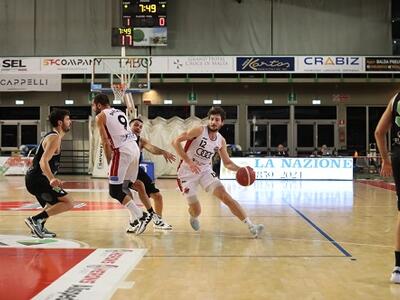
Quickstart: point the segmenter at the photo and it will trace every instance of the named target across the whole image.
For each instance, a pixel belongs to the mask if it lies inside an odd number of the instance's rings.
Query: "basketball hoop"
[[[124,102],[124,97],[127,89],[127,85],[124,83],[113,83],[111,86],[112,91],[114,95],[114,100],[120,100],[123,104]]]

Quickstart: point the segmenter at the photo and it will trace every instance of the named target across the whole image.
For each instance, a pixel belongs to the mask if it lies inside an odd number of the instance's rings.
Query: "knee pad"
[[[109,193],[111,197],[117,200],[121,203],[122,203],[124,199],[127,194],[123,192],[123,186],[122,184],[118,184],[114,185],[115,184],[110,184],[109,187]]]

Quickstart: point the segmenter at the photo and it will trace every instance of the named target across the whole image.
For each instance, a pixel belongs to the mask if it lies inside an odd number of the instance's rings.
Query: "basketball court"
[[[76,199],[76,207],[71,211],[51,219],[47,226],[58,234],[57,239],[32,239],[23,219],[36,211],[34,199],[24,190],[23,177],[1,177],[0,186],[0,220],[1,299],[57,299],[56,295],[86,295],[82,299],[283,299],[291,298],[306,299],[399,299],[400,287],[387,283],[392,264],[392,241],[396,210],[395,194],[390,183],[379,184],[375,181],[258,181],[250,187],[242,187],[232,180],[223,181],[226,187],[244,207],[255,221],[265,224],[266,229],[260,239],[252,239],[245,226],[233,217],[227,209],[206,193],[201,193],[202,211],[200,232],[194,232],[189,225],[186,203],[178,191],[175,180],[157,180],[165,199],[165,218],[174,228],[170,232],[154,231],[151,224],[141,236],[125,233],[128,217],[126,210],[108,196],[107,180],[72,176],[63,177],[66,188]]]

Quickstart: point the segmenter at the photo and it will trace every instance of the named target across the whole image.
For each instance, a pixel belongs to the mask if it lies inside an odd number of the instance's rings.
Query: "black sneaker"
[[[48,228],[42,227],[43,237],[46,238],[54,238],[56,237],[56,233],[50,231],[47,229]],[[32,237],[38,237],[35,232],[31,231]]]
[[[32,231],[40,238],[44,238],[44,234],[42,230],[42,225],[40,220],[35,221],[32,217],[28,217],[28,218],[24,220],[26,224],[31,230]]]
[[[135,234],[139,235],[140,234],[144,232],[148,224],[151,222],[152,218],[152,213],[149,213],[143,212],[143,216],[138,220],[139,224],[138,225]]]
[[[136,233],[137,229],[139,226],[139,222],[136,218],[136,220],[133,221],[135,222],[129,223],[129,227],[126,230],[127,233]]]

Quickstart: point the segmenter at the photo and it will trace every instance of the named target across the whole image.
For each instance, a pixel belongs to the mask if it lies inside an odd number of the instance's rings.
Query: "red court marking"
[[[84,203],[85,205],[81,207],[71,209],[74,211],[95,211],[106,210],[125,209],[125,207],[116,201],[114,202],[87,202],[75,200],[76,204],[80,203]],[[36,211],[36,208],[24,208],[28,205],[33,205],[37,203],[35,202],[10,201],[6,202],[0,202],[0,211],[14,210],[21,211]],[[142,206],[142,204],[135,203],[139,206]]]
[[[48,286],[66,272],[92,253],[96,249],[37,249],[15,248],[0,248],[0,264],[1,268],[0,275],[0,299],[30,299]]]
[[[396,191],[395,185],[393,183],[383,182],[385,181],[369,180],[358,180],[358,182],[363,184],[370,185],[381,188],[393,191]]]

